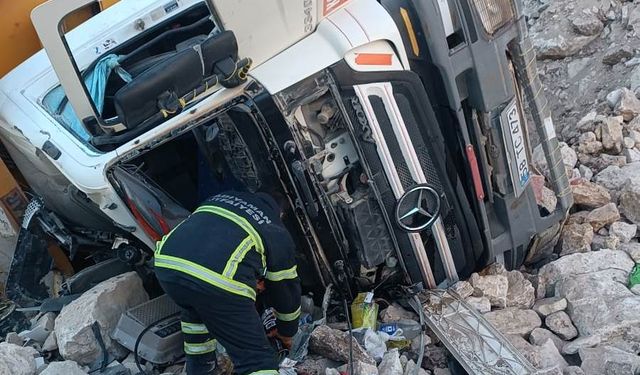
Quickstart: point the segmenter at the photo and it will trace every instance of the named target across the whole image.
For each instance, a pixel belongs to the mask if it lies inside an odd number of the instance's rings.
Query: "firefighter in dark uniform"
[[[278,374],[279,365],[277,356],[266,336],[262,322],[255,305],[257,284],[265,284],[264,299],[267,305],[272,308],[277,319],[277,336],[285,346],[290,348],[293,337],[297,331],[300,312],[301,289],[295,262],[294,243],[281,220],[282,205],[278,205],[273,197],[265,193],[225,192],[212,197],[158,243],[155,253],[156,275],[164,290],[182,309],[181,323],[185,340],[184,348],[187,359],[187,373],[191,375],[210,374],[215,367],[215,351],[217,341],[225,348],[234,364],[235,372],[239,374]]]

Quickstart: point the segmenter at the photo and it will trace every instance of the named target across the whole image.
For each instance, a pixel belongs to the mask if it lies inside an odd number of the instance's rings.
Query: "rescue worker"
[[[264,285],[265,303],[273,309],[277,320],[277,336],[288,350],[298,327],[301,293],[295,260],[294,243],[281,220],[284,205],[279,205],[271,195],[264,193],[226,192],[211,197],[157,244],[155,255],[156,275],[164,290],[182,309],[181,321],[188,375],[212,374],[215,367],[216,340],[225,348],[234,364],[235,374],[278,374],[279,365],[277,356],[266,336],[262,321],[255,305],[257,284]]]

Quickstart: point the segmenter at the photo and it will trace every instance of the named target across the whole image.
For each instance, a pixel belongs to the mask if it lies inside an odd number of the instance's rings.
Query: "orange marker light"
[[[392,54],[385,54],[365,53],[361,53],[356,55],[355,62],[358,65],[384,65],[388,66],[392,65]]]

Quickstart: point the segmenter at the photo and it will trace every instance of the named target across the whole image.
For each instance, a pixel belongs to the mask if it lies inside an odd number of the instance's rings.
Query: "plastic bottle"
[[[385,332],[391,336],[395,335],[404,337],[408,340],[412,340],[422,333],[422,329],[421,325],[417,322],[412,320],[401,320],[397,322],[383,324],[379,327],[379,331]]]

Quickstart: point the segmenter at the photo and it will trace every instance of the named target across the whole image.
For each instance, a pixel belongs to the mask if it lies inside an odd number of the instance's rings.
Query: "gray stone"
[[[623,60],[627,60],[634,56],[633,49],[625,45],[620,46],[614,46],[609,48],[605,53],[603,57],[602,62],[607,65],[615,65],[623,61]]]
[[[630,258],[628,254],[623,251],[617,250],[602,250],[597,252],[579,253],[568,255],[545,265],[539,270],[539,275],[546,280],[547,286],[547,294],[552,295],[554,294],[556,283],[564,278],[570,278],[576,275],[586,274],[590,274],[609,269],[624,270],[628,275],[635,263]]]
[[[373,364],[371,364],[355,360],[353,368],[353,375],[378,375],[379,373],[377,367]],[[347,364],[339,367],[338,370],[341,373],[347,373],[349,368]]]
[[[583,179],[590,182],[593,177],[593,171],[588,167],[584,165],[580,165],[579,168],[580,173]]]
[[[567,171],[571,171],[576,165],[578,161],[578,158],[576,152],[564,142],[560,142],[560,149],[563,162]],[[533,156],[533,161],[534,165],[538,168],[547,179],[549,179],[549,170],[542,146],[543,145],[539,145],[534,149]]]
[[[383,323],[387,323],[396,322],[402,320],[412,320],[416,321],[420,318],[414,313],[405,309],[398,304],[394,302],[385,309],[380,312],[380,319]]]
[[[609,203],[601,207],[594,209],[589,213],[587,217],[587,221],[593,228],[596,231],[619,220],[620,218],[620,214],[617,206],[613,203]]]
[[[623,167],[611,166],[606,168],[597,174],[594,178],[595,182],[607,188],[611,193],[620,191],[629,179],[640,179],[640,163],[633,163],[622,166]]]
[[[574,196],[574,204],[585,208],[592,209],[604,206],[606,204],[611,202],[611,196],[606,188],[597,184],[591,182],[585,179],[581,179],[571,184],[571,188]]]
[[[540,353],[536,349],[536,347],[532,345],[521,337],[520,335],[507,334],[506,337],[511,344],[536,368],[541,368],[541,362]]]
[[[316,328],[311,335],[309,344],[309,348],[312,352],[335,361],[344,362],[349,362],[349,340],[351,339],[353,344],[353,355],[354,361],[361,361],[368,364],[375,364],[375,362],[356,340],[355,338],[351,338],[348,333],[333,329],[323,325]]]
[[[621,122],[615,117],[609,117],[602,122],[600,126],[601,136],[601,140],[604,150],[613,152],[617,154],[621,152],[623,147],[622,145],[623,139],[623,128]],[[622,98],[617,107],[618,108],[622,102]]]
[[[569,78],[572,79],[577,76],[587,68],[589,67],[592,62],[592,58],[584,58],[580,59],[576,59],[572,61],[567,64],[567,73]]]
[[[627,219],[636,224],[640,224],[640,178],[636,179],[630,179],[624,186],[620,195],[620,209]]]
[[[474,289],[474,296],[479,297],[487,297],[490,301],[492,306],[501,308],[505,307],[507,302],[508,280],[506,276],[502,275],[493,275],[481,276],[476,273],[473,273],[469,280]]]
[[[486,297],[476,297],[470,296],[464,300],[480,313],[485,313],[491,311],[491,304],[488,298]]]
[[[584,371],[581,368],[577,366],[567,366],[563,371],[563,375],[585,375]]]
[[[622,250],[626,252],[631,258],[635,263],[640,263],[640,243],[635,242],[631,242],[627,244],[621,244],[620,246],[620,250]]]
[[[19,346],[23,346],[25,342],[25,340],[16,333],[15,332],[11,332],[6,335],[5,340],[7,343]]]
[[[587,165],[595,171],[601,171],[605,169],[610,166],[616,166],[620,167],[627,164],[626,160],[626,156],[622,155],[617,155],[601,154],[597,156],[590,156],[581,154],[580,162]]]
[[[625,156],[627,163],[633,163],[640,162],[640,150],[636,148],[635,147],[635,142],[634,144],[634,148],[625,148],[625,150],[623,150],[623,155]]]
[[[567,300],[562,297],[551,297],[536,301],[532,309],[543,317],[546,317],[554,313],[565,310],[567,307]]]
[[[578,334],[576,327],[572,323],[570,318],[567,313],[563,311],[559,311],[551,314],[545,318],[545,324],[550,330],[558,335],[561,339],[566,340],[570,340],[576,337]]]
[[[640,295],[640,284],[637,284],[630,288],[630,290],[631,292],[637,295]]]
[[[593,237],[593,227],[589,224],[569,224],[564,227],[561,238],[562,243],[560,256],[563,256],[575,253],[591,251],[591,244]]]
[[[614,250],[618,249],[620,244],[620,240],[618,237],[606,235],[594,235],[591,245],[591,251],[598,251],[604,249],[609,249]],[[599,231],[604,232],[607,230],[603,228]]]
[[[404,375],[429,375],[429,373],[425,370],[416,364],[413,360],[409,360],[405,366]],[[417,367],[417,372],[416,370]]]
[[[638,346],[640,342],[629,333],[640,326],[632,327],[640,323],[640,317],[637,313],[640,309],[640,298],[632,293],[626,286],[629,272],[616,269],[608,269],[589,274],[575,275],[571,277],[566,277],[556,285],[556,293],[565,297],[568,302],[567,312],[581,336],[586,336],[599,334],[607,340],[620,335],[620,327],[630,325],[624,337],[619,337],[623,341],[633,341],[634,343],[623,342],[619,343],[625,346],[629,345]]]
[[[567,225],[574,224],[583,224],[587,222],[586,220],[589,213],[589,211],[579,211],[570,215],[565,224]]]
[[[58,347],[56,335],[54,330],[47,338],[44,343],[41,349],[45,352],[50,352],[58,349]]]
[[[622,92],[622,90],[618,88],[608,93],[606,97],[606,101],[608,105],[611,110],[615,109],[616,105],[617,105],[621,98]]]
[[[34,359],[38,352],[32,347],[23,347],[3,342],[0,345],[0,374],[15,375],[36,375],[36,363]]]
[[[330,368],[335,368],[341,365],[341,363],[325,358],[310,358],[309,356],[295,366],[298,374],[299,373],[311,375],[324,375],[326,370]],[[129,356],[127,360],[123,361],[123,365],[130,369],[132,375],[136,375],[139,371],[135,365],[135,361],[129,360]]]
[[[558,350],[561,352],[566,342],[560,338],[552,332],[544,328],[536,328],[530,333],[529,340],[530,343],[538,346],[543,344],[546,340],[551,340]]]
[[[623,147],[626,149],[631,149],[635,147],[635,141],[633,138],[629,137],[624,137],[623,140]]]
[[[598,35],[603,31],[604,26],[598,17],[590,13],[586,14],[582,14],[578,16],[572,17],[570,21],[574,31],[579,34],[586,36],[591,36]]]
[[[509,307],[502,310],[497,310],[484,314],[485,318],[497,329],[504,334],[514,334],[526,337],[534,329],[540,327],[542,323],[538,315],[535,311]]]
[[[577,338],[570,342],[566,342],[561,351],[565,355],[573,355],[578,353],[580,349],[587,348],[597,347],[602,341],[601,337],[597,335],[591,335],[589,336],[582,336]]]
[[[636,355],[611,347],[605,346],[601,346],[596,348],[586,348],[579,351],[582,362],[581,368],[586,375],[600,375],[604,374],[611,375],[619,375],[636,374],[640,369],[640,358]]]
[[[88,372],[83,369],[79,364],[73,361],[67,361],[60,362],[53,362],[48,365],[44,371],[39,374],[41,375],[86,375]]]
[[[535,300],[535,290],[530,281],[526,279],[522,273],[516,270],[513,270],[505,273],[508,280],[507,302],[506,303],[507,307],[515,307],[528,309],[532,307]]]
[[[626,88],[623,88],[620,99],[615,109],[616,113],[623,116],[624,120],[628,122],[634,119],[640,112],[640,101],[636,96],[634,92]]]
[[[451,375],[451,370],[450,372],[449,368],[435,368],[433,371],[433,375]]]
[[[460,297],[464,299],[472,295],[474,291],[474,288],[469,282],[465,281],[459,281],[450,287],[450,291],[451,290],[457,293]]]
[[[392,349],[385,354],[381,362],[378,367],[378,373],[382,375],[403,375],[403,367],[400,361],[400,357],[398,349]]]
[[[635,143],[635,146],[633,147],[640,148],[640,131],[634,130],[630,130],[629,133],[629,137],[633,139]]]
[[[559,23],[551,24],[541,32],[534,35],[532,41],[537,53],[538,59],[560,59],[574,55],[598,37],[596,35],[588,36],[576,35],[569,24]]]
[[[561,371],[569,365],[562,356],[557,348],[551,339],[548,339],[539,346],[535,347],[540,355],[541,369],[550,369],[555,368]]]
[[[629,243],[636,235],[638,228],[636,224],[631,224],[623,222],[616,222],[610,225],[609,231],[610,235],[612,235],[620,239],[621,243]]]
[[[128,352],[110,337],[122,313],[129,308],[140,304],[148,300],[148,296],[142,285],[142,281],[134,271],[107,280],[97,285],[77,299],[64,307],[55,322],[55,331],[60,352],[64,359],[75,361],[83,365],[87,365],[101,358],[101,349],[93,332],[92,327],[94,321],[98,323],[104,343],[109,353],[117,357],[123,357]]]

